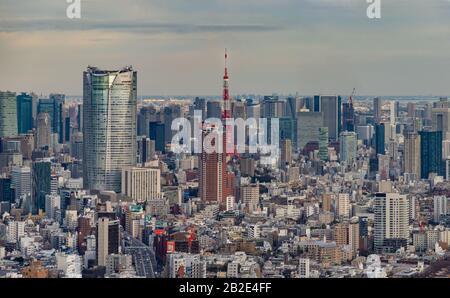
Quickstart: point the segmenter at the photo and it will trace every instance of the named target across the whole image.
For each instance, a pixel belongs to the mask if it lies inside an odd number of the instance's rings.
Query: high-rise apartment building
[[[112,71],[99,69],[94,67],[89,67],[84,73],[83,130],[83,182],[85,188],[121,192],[121,171],[123,167],[136,165],[136,125],[137,103],[137,73],[130,67]]]
[[[134,167],[126,167],[122,169],[122,181],[121,185],[123,194],[133,199],[137,203],[143,203],[149,200],[159,199],[161,194],[160,169],[156,168]]]
[[[119,243],[120,239],[119,220],[112,220],[107,217],[102,217],[98,219],[97,226],[97,233],[96,237],[97,245],[97,264],[100,266],[106,266],[107,262],[107,256],[111,254],[119,254]]]
[[[374,226],[374,246],[375,252],[379,252],[383,251],[383,247],[388,245],[386,240],[403,239],[401,240],[409,239],[409,232],[408,228],[409,220],[409,201],[406,195],[401,195],[397,193],[376,193],[374,200],[374,211],[375,215]]]
[[[32,197],[31,196],[32,184],[32,180],[31,171],[30,167],[25,167],[27,166],[22,167],[14,166],[12,169],[12,175],[11,186],[15,191],[15,199],[18,200],[24,195]]]
[[[421,176],[421,172],[420,163],[421,165],[420,156],[420,136],[415,133],[406,133],[404,141],[404,171],[405,175],[411,175],[413,180],[418,180]]]
[[[433,199],[434,210],[433,213],[433,218],[435,223],[439,223],[440,221],[441,215],[445,215],[448,214],[448,198],[445,196],[435,196]]]

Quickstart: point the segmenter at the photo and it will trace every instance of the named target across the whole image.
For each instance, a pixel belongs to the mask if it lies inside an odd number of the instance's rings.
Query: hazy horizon
[[[131,1],[109,0],[81,0],[81,19],[68,19],[66,15],[67,1],[37,0],[0,0],[0,49],[2,69],[0,76],[0,90],[25,91],[47,94],[51,93],[82,94],[82,72],[90,65],[112,69],[132,64],[138,74],[138,94],[165,94],[173,96],[192,94],[221,94],[224,48],[228,48],[231,94],[337,94],[348,96],[355,87],[357,94],[367,94],[393,96],[417,94],[425,96],[450,94],[450,62],[448,58],[450,51],[450,0],[383,0],[381,20],[369,20],[366,15],[366,0],[208,0],[137,0]]]

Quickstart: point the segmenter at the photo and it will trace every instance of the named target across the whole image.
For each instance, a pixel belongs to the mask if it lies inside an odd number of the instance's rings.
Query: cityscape
[[[147,75],[139,66],[116,60],[107,67],[84,65],[84,71],[76,73],[79,95],[57,91],[46,94],[1,85],[0,96],[0,278],[282,278],[450,278],[450,99],[444,95],[390,96],[381,88],[378,95],[367,95],[359,90],[357,83],[345,93],[319,91],[315,94],[284,92],[233,92],[234,77],[239,75],[232,64],[234,55],[249,55],[230,48],[208,53],[222,66],[211,69],[218,87],[214,95],[144,95],[140,77]]]

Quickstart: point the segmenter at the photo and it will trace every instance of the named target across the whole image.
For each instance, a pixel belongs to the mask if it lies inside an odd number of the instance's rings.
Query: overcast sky
[[[224,48],[228,47],[231,94],[253,93],[264,94],[278,93],[323,94],[337,94],[348,95],[354,87],[360,95],[450,95],[450,0],[382,0],[382,20],[369,20],[366,15],[367,0],[81,0],[81,19],[67,19],[66,14],[66,0],[0,0],[0,90],[33,91],[40,93],[60,92],[72,95],[82,95],[82,72],[89,65],[112,69],[131,64],[138,72],[138,93],[149,95],[217,95],[221,93]]]

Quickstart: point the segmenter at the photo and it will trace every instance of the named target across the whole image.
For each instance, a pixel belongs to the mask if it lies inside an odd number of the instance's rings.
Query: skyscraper
[[[155,150],[161,152],[165,152],[165,126],[163,123],[157,122],[150,122],[149,127],[150,139],[154,141],[155,143]]]
[[[30,167],[25,167],[27,166],[22,167],[14,166],[12,169],[12,174],[11,187],[14,188],[15,192],[15,199],[18,200],[24,195],[29,196],[31,196],[32,184],[31,170]]]
[[[444,163],[442,157],[442,131],[419,131],[420,139],[420,149],[421,171],[421,179],[428,179],[430,173],[435,173],[438,175],[443,176],[445,171]]]
[[[328,139],[329,141],[328,132],[328,128],[326,127],[321,127],[318,129],[319,133],[319,158],[324,161],[328,160],[328,143],[329,145]]]
[[[412,180],[419,180],[421,176],[421,170],[420,163],[421,165],[420,156],[421,158],[420,151],[420,136],[415,133],[406,133],[405,137],[404,146],[404,171],[405,175],[412,175]]]
[[[63,136],[64,132],[63,127],[64,127],[63,114],[63,110],[65,99],[65,94],[50,94],[48,99],[39,99],[39,105],[38,103],[37,113],[48,113],[50,118],[52,133],[58,133],[58,142],[63,144]]]
[[[385,240],[391,240],[400,239],[404,240],[409,239],[408,221],[409,219],[409,202],[407,196],[396,193],[377,193],[374,199],[374,211],[375,215],[374,228],[374,248],[377,253],[383,251],[383,246],[388,246]]]
[[[341,130],[341,96],[321,96],[321,111],[323,114],[323,126],[328,128],[329,139],[333,141],[337,141]]]
[[[84,73],[83,130],[83,179],[84,187],[88,189],[107,190],[121,192],[121,168],[128,166],[134,166],[136,162],[136,125],[137,103],[137,73],[130,67],[112,71],[99,69],[94,67],[89,67]]]
[[[47,161],[38,161],[33,163],[32,168],[32,185],[33,193],[32,198],[33,206],[33,214],[38,214],[39,210],[45,211],[45,201],[46,195],[51,194],[51,163]]]
[[[297,149],[301,150],[310,142],[319,142],[319,128],[323,126],[323,116],[321,112],[300,111],[297,115]],[[328,144],[328,138],[327,141]]]
[[[435,223],[439,223],[441,215],[445,215],[448,214],[448,198],[445,196],[434,196],[433,201],[434,205],[433,214],[433,218]]]
[[[26,133],[33,128],[33,99],[31,95],[25,93],[21,93],[21,94],[17,96],[17,116],[18,134],[22,134]]]
[[[374,121],[375,123],[379,123],[381,121],[382,113],[382,102],[381,98],[377,98],[379,97],[373,99],[373,103],[374,117]]]
[[[349,132],[345,131],[340,134],[340,158],[341,162],[345,162],[345,163],[349,164],[353,163],[356,159],[357,151],[357,137],[355,132]]]
[[[17,121],[17,112],[16,93],[7,91],[6,92],[0,91],[0,137],[14,136],[18,134]]]
[[[120,234],[119,225],[120,225],[119,220],[112,220],[107,217],[99,217],[97,224],[97,233],[96,237],[97,245],[97,262],[99,266],[105,266],[106,264],[107,256],[111,254],[119,254],[119,243],[120,239],[119,232]]]
[[[384,123],[380,123],[382,124],[376,124],[375,127],[375,149],[376,155],[381,154],[385,154],[385,130]]]
[[[47,147],[46,146],[50,147],[51,143],[51,122],[50,117],[48,113],[39,113],[37,116],[37,121],[36,125],[37,129],[36,134],[36,144],[37,148]]]

